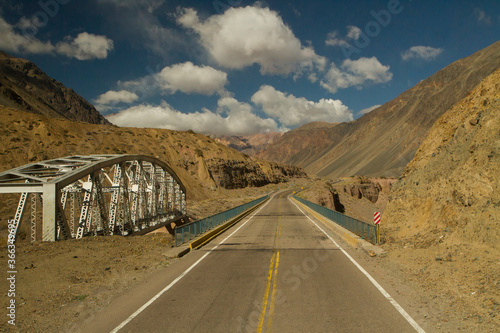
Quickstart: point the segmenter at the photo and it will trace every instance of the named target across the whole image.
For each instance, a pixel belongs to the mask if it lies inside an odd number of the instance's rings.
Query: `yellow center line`
[[[266,331],[268,332],[272,332],[273,318],[275,307],[275,302],[277,290],[277,277],[279,262],[280,253],[278,249],[277,253],[274,273],[273,286],[270,306],[269,317]]]
[[[259,325],[257,329],[257,333],[261,333],[263,329],[269,297],[271,291],[271,296],[269,310],[269,316],[266,329],[266,332],[271,332],[273,323],[273,317],[275,310],[275,303],[277,291],[277,279],[279,263],[280,254],[279,247],[279,238],[281,235],[281,231],[282,229],[280,225],[281,217],[281,200],[279,200],[278,213],[278,224],[276,228],[274,243],[275,250],[271,259],[269,273],[268,275],[266,288],[263,300],[262,311],[260,316]],[[282,194],[278,197],[281,198]],[[271,287],[271,281],[272,283],[272,290]]]
[[[258,327],[257,332],[262,332],[263,323],[264,323],[265,316],[269,295],[271,284],[272,276],[273,274],[274,262],[276,254],[273,254],[272,259],[271,257],[269,272],[268,276],[266,289],[263,300],[263,307],[260,318]]]

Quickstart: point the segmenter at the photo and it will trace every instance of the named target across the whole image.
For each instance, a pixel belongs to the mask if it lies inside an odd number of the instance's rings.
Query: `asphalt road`
[[[235,332],[412,332],[416,330],[397,308],[389,295],[385,295],[376,286],[331,239],[288,198],[290,191],[277,194],[253,216],[242,221],[202,249],[189,254],[170,268],[167,273],[146,282],[143,290],[114,301],[82,330],[91,332]]]

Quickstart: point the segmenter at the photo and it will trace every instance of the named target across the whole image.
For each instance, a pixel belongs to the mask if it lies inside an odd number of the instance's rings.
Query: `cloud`
[[[359,27],[353,26],[348,26],[347,29],[348,29],[347,38],[355,40],[358,40],[362,32],[362,31]]]
[[[291,94],[286,94],[277,90],[271,86],[267,85],[263,85],[251,98],[252,102],[262,107],[263,111],[268,115],[279,120],[280,123],[286,126],[296,126],[315,121],[337,122],[341,122],[353,120],[352,112],[339,100],[323,99],[317,102],[313,102],[303,98],[298,98]]]
[[[177,18],[178,24],[195,32],[199,37],[199,42],[216,62],[220,66],[231,69],[242,69],[255,64],[259,64],[261,74],[269,74],[288,75],[293,73],[297,75],[307,70],[323,69],[326,63],[326,58],[317,55],[312,47],[305,47],[295,36],[289,27],[285,25],[278,13],[267,8],[262,8],[255,6],[249,6],[242,8],[230,8],[222,14],[211,16],[203,22],[199,19],[197,12],[193,9],[185,9],[180,12]]]
[[[0,48],[8,52],[19,53],[42,54],[59,54],[80,60],[103,59],[107,58],[108,53],[113,49],[113,41],[103,36],[98,36],[84,32],[79,34],[76,38],[66,37],[65,41],[61,42],[54,46],[50,41],[43,42],[36,38],[34,33],[28,33],[28,31],[37,31],[29,29],[36,26],[36,22],[31,21],[23,17],[16,26],[12,26],[0,17]]]
[[[69,57],[73,57],[79,60],[102,59],[107,59],[108,53],[114,49],[112,40],[104,36],[100,36],[84,32],[79,34],[76,38],[66,37],[64,42],[61,42],[56,45],[56,49],[57,53],[65,55]]]
[[[122,90],[120,91],[109,91],[99,96],[95,101],[97,104],[108,105],[115,105],[121,103],[132,103],[138,100],[139,97],[134,93],[129,92],[129,91]]]
[[[195,66],[192,62],[188,62],[163,68],[157,76],[162,89],[174,93],[180,91],[187,94],[196,93],[206,95],[211,95],[215,93],[224,91],[224,87],[228,82],[226,73],[215,69],[209,66]]]
[[[251,98],[252,104],[241,102],[230,96],[223,96],[218,101],[216,109],[212,111],[205,108],[198,112],[186,113],[176,110],[164,101],[159,105],[142,104],[128,108],[117,113],[108,115],[106,119],[119,126],[163,128],[174,130],[192,130],[206,134],[229,135],[247,135],[265,132],[286,132],[290,127],[297,126],[314,121],[340,122],[353,120],[353,116],[350,110],[340,100],[324,99],[314,102],[278,91],[272,87],[264,85]],[[102,95],[102,102],[119,100],[119,98],[109,92]],[[257,107],[261,107],[266,116],[259,116],[256,112]],[[107,107],[105,104],[100,107]]]
[[[332,63],[331,67],[321,82],[321,86],[333,93],[337,92],[339,89],[343,89],[354,86],[360,88],[368,82],[375,83],[382,83],[389,82],[392,78],[393,75],[390,71],[390,67],[381,64],[376,57],[368,58],[363,57],[357,60],[345,59],[340,68]]]
[[[338,31],[332,31],[334,32],[330,32],[327,36],[327,39],[325,40],[325,44],[329,46],[335,46],[348,45],[348,43],[344,40],[340,38],[338,38]]]
[[[108,115],[107,119],[118,126],[163,128],[173,130],[188,130],[192,129],[196,132],[207,134],[228,135],[248,135],[262,132],[279,131],[287,130],[279,127],[273,119],[264,119],[259,117],[252,112],[252,108],[249,104],[239,102],[233,98],[229,97],[219,99],[217,112],[213,112],[204,108],[202,112],[188,113],[183,113],[174,109],[164,101],[158,106],[148,105],[144,104],[132,107],[115,114]]]
[[[405,61],[412,59],[422,59],[428,61],[435,59],[437,56],[443,52],[443,48],[435,48],[427,46],[413,46],[408,50],[402,53],[402,59]]]
[[[375,105],[361,110],[357,113],[360,115],[364,115],[369,113],[374,110],[378,108],[383,105]]]
[[[339,35],[338,31],[334,31],[332,32],[331,32],[327,35],[327,39],[325,40],[325,44],[329,46],[339,46],[343,47],[350,46],[350,44],[345,40],[347,39],[339,38],[338,34]],[[349,25],[349,26],[345,27],[347,28],[347,34],[345,38],[353,40],[358,40],[362,34],[362,30],[358,27]]]
[[[118,86],[129,91],[132,91],[140,96],[141,99],[159,94],[173,94],[179,91],[188,94],[195,94],[212,95],[216,93],[222,96],[230,95],[224,88],[228,82],[226,73],[208,66],[197,66],[190,62],[183,63],[165,67],[157,73],[151,72],[151,74],[141,78],[132,81],[118,82]]]
[[[483,10],[479,8],[475,8],[474,10],[474,14],[478,22],[483,24],[490,25],[491,25],[492,21],[490,16],[487,16],[486,12]]]
[[[37,39],[30,34],[23,34],[15,32],[15,27],[6,22],[3,18],[0,17],[0,49],[4,50],[8,52],[19,53],[46,54],[53,53],[55,48],[50,42],[43,42]],[[26,28],[28,23],[24,20],[21,20],[19,26]]]

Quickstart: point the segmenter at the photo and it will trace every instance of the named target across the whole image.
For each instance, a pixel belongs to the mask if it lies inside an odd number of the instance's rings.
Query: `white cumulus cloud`
[[[113,41],[105,36],[98,36],[84,32],[79,34],[76,38],[66,37],[65,40],[54,45],[49,41],[44,42],[36,38],[34,33],[28,33],[35,23],[23,17],[16,26],[13,26],[0,17],[0,49],[10,52],[17,53],[44,54],[59,54],[80,60],[103,59],[107,58],[108,54],[113,48]],[[21,32],[24,29],[25,33]]]
[[[216,94],[223,95],[230,95],[225,89],[225,86],[228,82],[226,73],[209,66],[197,66],[190,62],[186,62],[165,67],[157,73],[152,72],[151,74],[135,80],[127,81],[119,81],[118,84],[121,88],[134,92],[144,98],[158,94],[173,94],[179,91],[188,94],[196,94],[211,95]]]
[[[23,34],[16,32],[14,27],[0,17],[0,49],[4,50],[8,52],[20,53],[20,52],[36,54],[49,54],[54,52],[54,46],[49,42],[43,42],[28,34]],[[18,25],[21,28],[28,24],[25,19],[22,19]]]
[[[79,34],[76,38],[66,37],[64,42],[61,42],[56,45],[56,49],[58,53],[81,60],[100,59],[106,59],[109,52],[113,50],[113,41],[105,36],[100,36],[84,32]]]
[[[428,61],[432,60],[442,53],[444,49],[440,48],[435,48],[428,46],[413,46],[408,50],[402,53],[402,59],[406,61],[414,58],[417,59],[422,59]]]
[[[251,98],[252,102],[262,107],[263,111],[268,115],[279,120],[280,123],[286,126],[296,126],[315,121],[336,122],[341,122],[353,120],[352,112],[340,100],[322,99],[317,102],[310,101],[305,98],[295,96],[278,91],[274,87],[267,85],[263,85]]]
[[[239,102],[233,98],[229,97],[219,99],[217,112],[213,112],[205,108],[201,112],[187,113],[183,113],[173,108],[164,101],[158,106],[143,104],[129,108],[118,113],[106,116],[109,121],[119,126],[161,128],[173,130],[193,130],[200,133],[223,135],[248,135],[262,132],[279,131],[286,130],[283,128],[279,128],[277,124],[274,120],[269,118],[265,119],[259,117],[252,112],[252,108],[249,104]]]
[[[220,66],[232,69],[239,69],[258,64],[262,74],[272,74],[287,75],[293,73],[297,75],[306,70],[322,69],[326,63],[326,58],[317,55],[312,47],[302,45],[300,40],[296,38],[292,31],[282,20],[278,13],[267,8],[262,8],[255,6],[248,6],[243,8],[230,8],[222,14],[212,16],[202,22],[194,9],[183,9],[176,20],[183,27],[191,29],[198,34],[200,43]]]
[[[97,104],[108,105],[115,105],[119,103],[132,103],[138,100],[139,97],[134,93],[124,90],[120,90],[122,91],[109,91],[105,93],[100,95],[95,101]]]
[[[227,73],[215,69],[209,66],[195,66],[192,62],[187,62],[163,68],[157,76],[163,90],[169,91],[173,93],[180,91],[184,93],[196,93],[206,95],[211,95],[217,92],[222,92],[227,82]]]
[[[339,89],[343,89],[354,86],[360,88],[368,82],[375,83],[384,83],[392,80],[393,75],[390,71],[390,66],[383,66],[376,57],[368,58],[363,57],[357,60],[345,59],[340,68],[332,63],[331,67],[321,82],[321,86],[333,93],[337,92]]]

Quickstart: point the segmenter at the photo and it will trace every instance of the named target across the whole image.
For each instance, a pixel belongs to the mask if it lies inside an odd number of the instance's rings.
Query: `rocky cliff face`
[[[383,212],[387,203],[387,198],[390,192],[391,185],[396,179],[376,179],[365,177],[347,177],[331,181],[317,180],[312,186],[299,193],[298,195],[310,201],[336,211],[369,223],[373,223],[373,213],[376,211]]]
[[[216,159],[212,159],[207,162],[209,173],[217,185],[229,189],[243,188],[249,186],[260,187],[271,183],[275,184],[289,181],[292,177],[307,177],[302,169],[297,167],[280,165],[273,163],[269,165],[271,172],[266,173],[259,163],[245,161]]]
[[[344,192],[349,194],[353,197],[360,199],[365,198],[369,200],[370,202],[375,203],[378,201],[379,195],[382,190],[381,184],[370,181],[367,177],[361,177],[358,183],[343,186]]]
[[[500,326],[500,316],[498,316],[500,269],[499,263],[500,251],[500,70],[496,70],[465,98],[448,111],[435,123],[413,159],[408,165],[402,178],[394,187],[385,213],[381,218],[390,259],[397,263],[427,289],[439,297],[447,297],[451,307],[443,310],[448,314],[446,320],[455,319],[464,326],[464,331],[472,331],[466,327],[468,321],[480,322],[485,331],[493,331]]]
[[[500,41],[489,47],[450,65],[384,105],[354,121],[340,124],[328,128],[324,126],[310,128],[303,126],[283,135],[279,140],[259,156],[263,158],[283,163],[290,163],[304,167],[307,172],[323,177],[332,177],[360,175],[375,176],[399,176],[412,158],[435,121],[450,108],[469,94],[481,81],[500,67]]]
[[[97,124],[110,124],[107,120],[88,102],[72,90],[67,88],[61,83],[47,76],[43,71],[34,64],[26,60],[13,57],[3,52],[0,52],[0,105],[55,118],[61,118]]]

